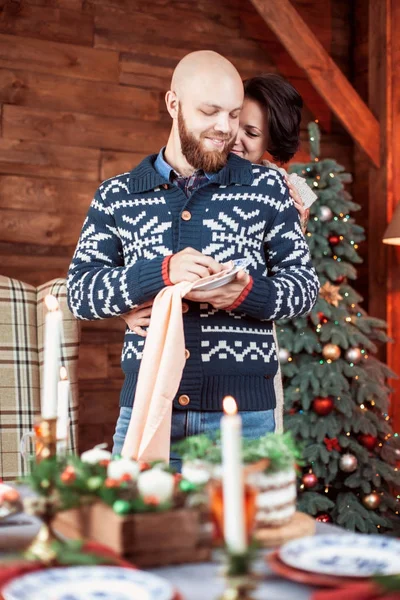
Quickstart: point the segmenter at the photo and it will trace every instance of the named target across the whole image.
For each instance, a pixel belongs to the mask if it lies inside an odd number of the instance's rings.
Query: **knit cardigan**
[[[308,246],[302,233],[297,212],[282,176],[276,169],[256,165],[231,154],[225,167],[187,198],[181,190],[164,179],[154,168],[155,155],[149,156],[130,172],[108,179],[100,185],[90,206],[68,274],[67,284],[69,308],[78,319],[102,319],[120,316],[153,297],[169,282],[168,263],[171,255],[189,246],[222,262],[238,258],[249,258],[250,283],[229,310],[217,310],[208,304],[185,301],[184,330],[188,357],[173,408],[180,410],[221,410],[223,396],[229,394],[235,397],[241,410],[267,410],[275,407],[274,376],[277,372],[278,362],[272,327],[273,320],[304,315],[313,308],[319,289],[319,281],[311,262]],[[126,328],[121,363],[125,376],[119,406],[132,406],[145,339]],[[182,394],[186,401],[178,402]]]

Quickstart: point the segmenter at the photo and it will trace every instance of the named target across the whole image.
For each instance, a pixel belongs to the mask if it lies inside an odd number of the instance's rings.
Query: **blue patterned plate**
[[[400,573],[400,540],[379,535],[349,534],[340,535],[317,535],[313,537],[305,537],[298,540],[294,540],[284,545],[279,552],[281,560],[288,565],[297,569],[338,576],[359,577],[367,577],[379,574],[387,575]]]
[[[172,600],[174,593],[172,586],[165,580],[155,575],[138,570],[108,566],[77,566],[79,567],[56,568],[40,571],[19,577],[3,588],[2,593],[5,600]]]
[[[207,277],[201,279],[195,283],[192,289],[195,290],[208,291],[222,286],[232,281],[240,270],[242,270],[249,266],[251,261],[245,258],[243,259],[236,259],[232,261],[232,267],[225,272],[223,271],[217,274],[211,275]]]

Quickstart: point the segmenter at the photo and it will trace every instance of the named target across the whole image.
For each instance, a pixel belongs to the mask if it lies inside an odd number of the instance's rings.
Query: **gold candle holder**
[[[54,486],[54,482],[50,480],[46,489],[46,495],[29,500],[25,503],[30,505],[29,511],[42,520],[42,524],[38,533],[24,553],[27,558],[31,560],[38,560],[46,564],[50,564],[55,562],[57,554],[53,543],[62,541],[53,529],[52,524],[55,514],[55,503],[56,499],[53,496]],[[56,434],[57,422],[57,418],[46,418],[40,417],[34,426],[35,440],[35,462],[38,463],[46,459],[55,458],[57,453],[57,438]]]
[[[56,434],[57,424],[57,418],[44,418],[42,416],[34,426],[35,438],[35,448],[36,462],[41,462],[41,460],[50,458],[56,456],[57,450],[57,438]]]
[[[218,600],[254,600],[252,593],[257,588],[256,577],[248,573],[247,575],[226,577],[226,583],[225,590]]]

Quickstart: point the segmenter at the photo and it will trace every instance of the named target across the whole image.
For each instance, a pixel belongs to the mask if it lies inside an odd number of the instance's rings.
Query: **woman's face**
[[[262,157],[267,147],[267,118],[266,113],[258,102],[249,98],[245,98],[242,110],[241,109],[239,120],[239,128],[235,143],[232,152],[247,160],[254,163],[258,163]]]

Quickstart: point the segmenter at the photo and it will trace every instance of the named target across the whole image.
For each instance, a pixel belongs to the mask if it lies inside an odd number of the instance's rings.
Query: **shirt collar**
[[[170,183],[169,179],[162,176],[155,168],[155,162],[158,156],[156,153],[147,157],[129,173],[128,185],[130,193],[141,193],[147,191],[164,184]],[[213,175],[213,182],[218,184],[225,185],[235,184],[250,185],[254,182],[254,176],[251,163],[231,153],[228,158],[227,164],[219,171]]]
[[[154,166],[155,169],[158,173],[160,175],[167,180],[170,181],[177,177],[183,177],[177,173],[165,159],[164,153],[166,147],[163,147],[160,151],[155,161]],[[205,173],[201,170],[193,173],[194,174],[205,175],[209,181],[214,177],[215,173]]]

